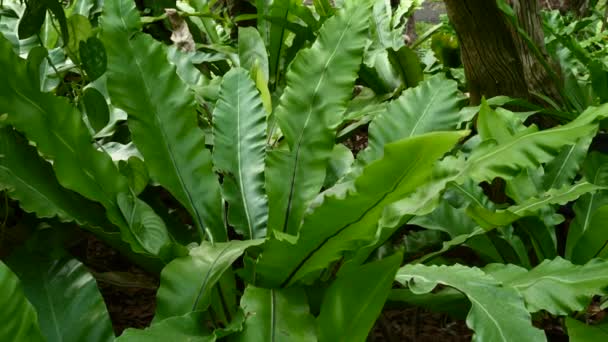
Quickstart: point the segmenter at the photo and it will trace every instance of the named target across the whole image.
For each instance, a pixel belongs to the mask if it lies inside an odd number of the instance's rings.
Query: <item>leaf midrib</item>
[[[292,279],[307,262],[307,261],[311,259],[314,254],[323,248],[323,246],[332,239],[340,234],[349,227],[361,221],[368,213],[374,209],[388,196],[396,191],[397,187],[402,184],[403,180],[418,163],[422,158],[422,154],[418,154],[415,160],[408,165],[393,186],[387,191],[375,202],[370,205],[361,215],[351,222],[347,223],[338,229],[334,233],[327,237],[316,247],[306,255],[292,271],[287,278],[282,284],[281,288],[291,283]]]
[[[171,146],[168,142],[168,136],[163,127],[160,120],[160,114],[157,107],[153,104],[150,89],[146,79],[143,75],[145,75],[141,66],[140,56],[135,53],[131,53],[133,57],[133,60],[138,70],[138,75],[144,86],[144,91],[146,95],[145,101],[149,110],[153,115],[155,125],[162,138],[162,142],[168,153],[169,160],[170,160],[181,189],[187,198],[189,207],[191,208],[194,213],[194,218],[200,230],[207,233],[208,238],[211,243],[214,243],[214,238],[208,229],[206,229],[198,209],[194,203],[193,197],[192,195],[186,186],[181,172],[182,172],[181,168],[178,168],[177,163],[174,157],[174,152]],[[131,39],[126,39],[131,51],[135,51],[135,50]],[[155,49],[159,49],[159,47],[155,47]]]
[[[327,67],[332,61],[339,48],[346,33],[350,27],[352,22],[352,15],[346,24],[334,49],[328,59],[323,68],[324,72],[321,74],[313,92],[313,98],[308,108],[308,112],[297,142],[294,160],[294,165],[290,183],[290,188],[284,222],[282,231],[286,232],[289,222],[289,218],[293,199],[296,177],[299,164],[298,162],[304,134],[312,116],[313,106],[318,95],[319,87],[323,82],[327,73]]]

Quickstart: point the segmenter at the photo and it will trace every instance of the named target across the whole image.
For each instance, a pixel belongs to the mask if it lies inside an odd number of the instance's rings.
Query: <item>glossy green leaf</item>
[[[266,113],[264,109],[258,92],[248,72],[244,69],[237,68],[232,70],[224,76],[220,92],[220,96],[213,113],[214,144],[213,159],[215,169],[224,176],[222,187],[224,197],[229,205],[228,212],[228,221],[236,230],[247,238],[257,238],[265,236],[268,211],[267,200],[264,189],[264,178],[266,138]]]
[[[302,50],[291,64],[287,74],[287,85],[275,114],[282,132],[289,147],[289,151],[274,151],[268,162],[267,181],[267,190],[269,198],[269,229],[296,234],[300,226],[301,220],[308,204],[318,193],[324,181],[326,167],[334,145],[337,125],[341,122],[341,116],[345,108],[346,101],[352,96],[352,89],[365,43],[369,1],[348,1],[344,9],[324,23],[317,39],[311,48]]]
[[[29,145],[27,141],[10,127],[0,128],[0,186],[12,198],[19,201],[20,206],[26,211],[35,213],[39,218],[48,218],[57,217],[63,221],[75,221],[81,225],[88,225],[102,227],[110,227],[111,225],[107,220],[102,208],[95,203],[77,194],[62,187],[57,181],[51,165],[39,156],[35,148]]]
[[[78,0],[71,3],[73,5],[69,9],[74,13],[80,14],[87,17],[93,13],[91,12],[100,12],[102,8],[99,8],[100,3],[95,0]]]
[[[575,216],[569,226],[565,254],[566,258],[571,258],[573,250],[579,239],[591,226],[591,221],[595,212],[601,207],[608,204],[608,189],[585,195],[575,202],[573,208]],[[584,165],[583,170],[585,179],[593,184],[606,185],[605,180],[606,167],[608,159],[605,155],[598,153],[591,153]]]
[[[427,215],[414,217],[409,223],[428,229],[442,231],[449,234],[452,238],[463,234],[467,234],[473,231],[478,226],[470,217],[466,215],[464,208],[457,208],[453,206],[446,200],[442,200],[434,211]]]
[[[279,236],[266,242],[264,252],[257,267],[258,279],[273,285],[287,285],[299,281],[312,274],[316,275],[334,261],[341,257],[343,252],[355,250],[372,242],[375,238],[379,220],[388,205],[411,194],[431,179],[432,167],[437,159],[453,147],[467,132],[437,132],[398,141],[386,146],[383,159],[376,161],[364,169],[362,175],[355,180],[353,191],[326,196],[321,204],[305,219],[297,243]]]
[[[379,261],[367,264],[340,274],[327,290],[323,298],[320,315],[317,319],[319,341],[365,341],[368,335],[382,309],[391,289],[394,278],[402,260],[402,254],[398,253],[392,256]]]
[[[543,331],[533,327],[530,314],[529,314],[519,293],[513,287],[503,287],[501,283],[477,268],[471,268],[460,265],[446,266],[427,266],[418,264],[403,266],[397,273],[396,280],[405,285],[414,293],[423,294],[430,292],[439,285],[453,287],[466,295],[471,302],[471,308],[466,320],[467,326],[474,331],[473,341],[547,341]]]
[[[135,156],[130,156],[127,161],[121,160],[118,163],[119,169],[121,173],[127,178],[129,182],[129,186],[136,195],[140,194],[145,188],[149,182],[149,177],[146,165],[141,159]]]
[[[161,284],[157,296],[157,308],[155,320],[157,322],[172,316],[180,316],[193,311],[205,310],[209,305],[209,300],[213,286],[217,283],[226,270],[228,270],[234,261],[241,256],[248,247],[261,244],[264,240],[257,240],[239,241],[235,240],[229,242],[212,244],[203,241],[202,245],[191,250],[189,256],[175,259],[164,268],[161,274]]]
[[[485,99],[482,100],[476,122],[476,126],[482,141],[493,139],[499,143],[502,143],[507,141],[513,136],[515,132],[509,130],[507,121],[498,114],[498,112],[493,110]]]
[[[603,341],[608,339],[608,328],[606,324],[596,325],[588,325],[575,319],[567,316],[565,321],[568,335],[570,342],[590,342]]]
[[[316,13],[320,15],[322,17],[328,17],[334,14],[334,9],[332,6],[331,2],[328,0],[313,0],[313,4],[315,8]]]
[[[289,34],[286,26],[275,21],[270,21],[266,18],[262,19],[266,24],[268,35],[265,40],[268,44],[269,79],[269,82],[274,85],[274,89],[279,82],[282,65],[282,59],[285,53],[287,47],[285,42]],[[282,0],[280,1],[272,1],[269,7],[265,2],[263,6],[268,11],[271,18],[277,18],[286,21],[290,13],[290,8],[293,1],[291,0]],[[267,0],[257,0],[258,3]],[[258,19],[258,25],[260,25],[260,21]]]
[[[93,129],[97,132],[101,131],[104,127],[108,124],[110,116],[108,105],[104,96],[96,89],[92,87],[88,87],[90,88],[85,89],[82,100],[85,108],[87,117],[90,124]]]
[[[233,336],[228,340],[246,342],[269,341],[283,342],[298,341],[316,341],[314,322],[313,316],[309,313],[309,309],[306,294],[302,288],[275,289],[268,289],[260,288],[249,285],[246,289],[241,300],[241,306],[245,312],[246,319],[242,333]]]
[[[16,341],[41,342],[46,341],[40,330],[37,313],[32,305],[25,296],[20,280],[5,264],[0,261],[0,306],[3,308],[0,311],[0,319],[3,323],[0,326],[0,340],[7,341]]]
[[[608,232],[606,228],[606,224],[608,221],[608,205],[604,205],[593,212],[589,220],[588,227],[579,238],[574,246],[570,259],[575,263],[580,264],[584,263],[596,257],[605,258],[607,252],[606,248],[608,244]]]
[[[269,78],[268,54],[262,38],[257,30],[251,27],[239,27],[238,32],[238,50],[240,66],[248,70],[252,70],[256,64],[267,82]]]
[[[494,145],[489,141],[474,150],[468,161],[469,175],[477,182],[490,181],[497,177],[508,179],[514,178],[521,169],[538,167],[542,163],[549,161],[558,154],[563,146],[576,143],[580,138],[592,136],[597,130],[597,124],[585,117],[580,120],[575,120],[566,125],[541,131],[537,131],[535,127],[531,127],[519,133],[502,143]]]
[[[491,264],[484,269],[490,275],[505,285],[516,289],[523,296],[528,311],[533,312],[545,310],[554,315],[568,315],[576,311],[580,311],[588,306],[593,295],[604,294],[608,283],[608,261],[601,259],[594,259],[584,265],[575,265],[559,257],[553,260],[546,260],[536,267],[529,271],[521,267],[514,265]]]
[[[168,318],[145,329],[138,329],[130,328],[125,330],[121,336],[116,339],[116,342],[140,342],[163,341],[169,341],[208,342],[212,342],[216,340],[212,333],[207,329],[202,321],[200,313],[188,313],[187,315]]]
[[[18,29],[18,35],[19,39],[24,39],[32,36],[38,34],[44,22],[47,8],[47,4],[46,0],[42,0],[38,1],[32,1],[28,2],[26,9],[21,18],[19,22]]]
[[[532,216],[539,215],[540,211],[550,205],[557,204],[564,205],[579,198],[581,196],[598,191],[606,188],[584,181],[571,185],[567,185],[559,189],[552,189],[536,197],[531,198],[519,204],[494,212],[479,206],[471,206],[467,212],[473,218],[483,227],[490,228],[506,226],[525,216]]]
[[[82,39],[79,43],[79,55],[82,66],[88,77],[91,82],[94,81],[100,77],[106,72],[107,64],[107,56],[105,48],[102,42],[97,37],[89,37],[86,41]]]
[[[561,187],[572,182],[575,178],[584,160],[591,141],[590,137],[581,139],[573,145],[567,146],[561,151],[555,159],[545,165],[544,169],[545,173],[543,180],[544,189],[547,190]]]
[[[87,17],[77,14],[73,14],[75,15],[70,16],[67,21],[69,34],[69,40],[66,46],[67,51],[69,55],[74,61],[76,63],[80,63],[79,50],[80,42],[85,41],[93,34],[92,30],[92,26]]]
[[[397,50],[389,49],[388,52],[389,61],[400,77],[405,87],[415,87],[424,79],[423,72],[420,60],[416,52],[407,46],[403,46]]]
[[[435,131],[451,130],[456,128],[459,121],[459,110],[458,105],[461,99],[455,81],[449,80],[442,75],[436,75],[423,82],[417,87],[405,90],[399,98],[389,103],[386,112],[376,116],[371,123],[369,129],[369,147],[360,154],[357,158],[367,163],[381,157],[384,145],[401,139]]]
[[[333,186],[336,182],[346,175],[354,161],[353,153],[349,148],[341,144],[335,145],[330,158],[323,187],[326,188]]]
[[[40,0],[46,3],[48,8],[53,14],[59,25],[60,30],[64,45],[69,41],[69,31],[65,13],[62,4],[61,0]]]
[[[170,244],[170,238],[165,225],[163,221],[147,203],[134,196],[124,193],[120,193],[117,198],[119,207],[127,221],[130,230],[134,237],[142,248],[152,255],[159,255],[162,249],[166,247]],[[127,240],[126,236],[122,239]]]
[[[133,249],[140,253],[144,252],[135,240],[117,204],[117,195],[129,192],[127,180],[118,171],[109,155],[96,149],[91,143],[91,136],[82,119],[81,113],[64,98],[55,97],[51,94],[40,92],[38,79],[31,78],[27,63],[13,53],[11,44],[4,37],[0,37],[0,67],[7,74],[7,82],[0,83],[0,112],[7,113],[6,122],[25,134],[28,140],[35,142],[39,152],[52,161],[56,177],[61,185],[103,205],[110,221],[119,227],[121,232]]]
[[[212,169],[210,152],[206,149],[203,132],[198,128],[194,96],[176,74],[176,68],[167,62],[166,53],[161,43],[144,34],[135,33],[139,28],[139,15],[132,1],[112,0],[106,2],[102,18],[103,39],[108,55],[108,90],[113,104],[127,112],[129,128],[133,141],[144,157],[151,177],[167,189],[190,213],[201,236],[206,235],[210,241],[225,241],[227,237],[222,215],[222,204],[218,180]]]
[[[550,226],[543,222],[539,216],[532,216],[530,217],[526,217],[518,221],[516,225],[520,235],[527,235],[533,248],[538,260],[551,259],[558,257],[557,242],[554,225]]]
[[[210,322],[208,316],[199,312],[194,312],[181,316],[171,317],[157,323],[154,323],[149,327],[145,329],[138,329],[130,328],[125,330],[121,336],[116,339],[117,342],[141,342],[164,341],[172,341],[179,342],[183,341],[194,342],[213,342],[218,340],[225,341],[224,337],[228,336],[236,332],[241,331],[244,319],[242,312],[239,312],[232,321],[222,328],[218,328],[212,331],[208,325]]]
[[[97,283],[85,266],[78,261],[70,258],[48,259],[31,254],[27,254],[24,249],[12,254],[8,261],[11,268],[21,279],[25,294],[36,310],[38,314],[40,329],[48,342],[79,342],[84,340],[103,341],[113,341],[114,335],[109,315],[102,297],[97,287]]]

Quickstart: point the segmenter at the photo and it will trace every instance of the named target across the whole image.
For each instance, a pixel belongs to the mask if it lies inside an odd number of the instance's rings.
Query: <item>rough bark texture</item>
[[[542,55],[542,59],[551,67],[555,74],[555,80],[548,73],[538,58],[530,48],[528,44],[515,29],[511,25],[511,33],[514,39],[522,64],[524,70],[524,74],[530,95],[534,97],[534,93],[542,94],[561,103],[561,97],[557,88],[555,81],[561,79],[559,67],[551,58],[546,51],[544,40],[544,34],[540,14],[540,8],[537,0],[513,0],[512,5],[517,15],[519,24],[528,34]]]
[[[449,18],[458,34],[461,46],[462,58],[469,86],[471,104],[478,104],[482,96],[490,97],[500,95],[506,95],[541,103],[542,101],[535,93],[543,94],[560,104],[561,100],[553,78],[549,75],[526,42],[504,16],[494,1],[484,0],[445,0]],[[542,24],[540,20],[538,0],[512,0],[512,4],[518,16],[518,21],[538,47],[545,60],[556,70],[545,50]]]
[[[493,1],[483,0],[445,0],[448,16],[458,34],[461,48],[461,54],[467,79],[469,84],[470,100],[472,104],[478,104],[482,96],[491,97],[499,95],[508,95],[521,98],[528,98],[528,93],[524,75],[524,70],[520,59],[509,27],[507,22]]]

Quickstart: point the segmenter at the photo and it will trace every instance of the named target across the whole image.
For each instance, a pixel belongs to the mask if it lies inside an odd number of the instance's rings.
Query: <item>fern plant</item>
[[[7,79],[0,84],[0,166],[0,186],[27,212],[54,227],[37,231],[28,242],[0,263],[0,304],[5,323],[0,330],[1,340],[109,341],[114,339],[108,315],[91,274],[59,244],[70,221],[86,229],[160,277],[154,321],[146,330],[128,329],[116,341],[195,340],[364,341],[387,299],[431,306],[441,304],[446,292],[468,313],[466,321],[479,341],[546,340],[543,332],[533,326],[532,315],[542,311],[555,316],[576,316],[594,295],[603,294],[608,278],[605,259],[606,156],[586,152],[602,121],[608,117],[608,105],[587,109],[566,125],[543,130],[523,123],[531,113],[517,113],[496,106],[497,99],[485,100],[479,108],[465,108],[456,82],[438,74],[410,83],[409,75],[392,75],[397,88],[367,100],[368,87],[353,96],[353,89],[372,66],[370,56],[411,56],[400,61],[417,64],[416,58],[377,39],[378,30],[395,31],[371,0],[346,0],[336,9],[326,1],[316,1],[314,10],[294,1],[259,2],[258,28],[239,28],[237,43],[222,50],[223,59],[170,48],[142,31],[151,18],[142,18],[132,0],[105,0],[95,33],[76,41],[82,47],[92,43],[108,60],[98,79],[73,55],[68,60],[81,66],[85,89],[71,99],[51,93],[41,82],[41,67],[48,64],[46,49],[32,49],[23,60],[7,37],[0,36],[0,67]],[[349,127],[368,123],[369,145],[355,157],[340,141]],[[574,200],[574,217],[563,254],[559,250],[555,229],[563,220],[557,209]],[[478,256],[483,267],[460,265],[441,254],[452,248],[468,248]],[[504,183],[507,205],[487,196],[478,185],[499,179]],[[191,21],[204,32],[223,30],[211,14]],[[158,207],[150,197],[162,191],[168,192],[176,207]],[[169,210],[188,213],[189,223],[172,221]],[[54,48],[74,38],[67,31]],[[412,259],[410,245],[425,252]],[[584,330],[571,319],[567,329]],[[444,247],[432,250],[431,238]],[[401,244],[394,242],[396,236],[404,236]]]

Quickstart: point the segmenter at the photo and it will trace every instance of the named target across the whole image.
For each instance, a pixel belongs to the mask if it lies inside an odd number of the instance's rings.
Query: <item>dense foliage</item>
[[[605,335],[602,321],[592,327],[583,322],[592,301],[603,308],[608,280],[608,161],[604,120],[608,118],[608,69],[603,18],[597,7],[588,18],[559,17],[556,12],[546,12],[547,46],[567,71],[563,90],[569,104],[548,109],[516,99],[499,97],[483,100],[480,106],[466,106],[466,82],[454,51],[458,43],[447,23],[440,24],[407,46],[402,36],[406,21],[422,1],[403,1],[394,9],[387,0],[314,0],[310,6],[296,0],[256,0],[254,12],[241,12],[233,2],[208,1],[58,0],[3,1],[0,10],[0,185],[7,197],[5,212],[23,211],[23,223],[0,227],[0,242],[22,230],[27,242],[2,244],[0,271],[0,341],[109,341],[115,339],[107,310],[91,273],[65,249],[79,228],[90,232],[148,271],[160,275],[155,318],[149,329],[127,329],[117,341],[364,341],[387,300],[446,312],[465,319],[476,341],[544,341],[547,337],[534,323],[548,317],[563,323],[574,342]],[[351,145],[362,134],[369,141],[361,151]],[[540,130],[536,123],[547,117],[558,124]]]

